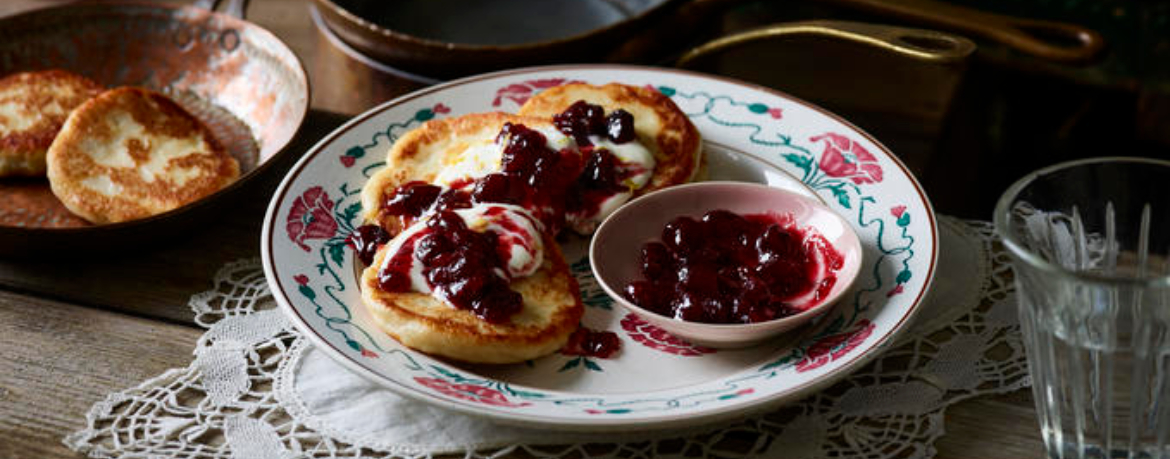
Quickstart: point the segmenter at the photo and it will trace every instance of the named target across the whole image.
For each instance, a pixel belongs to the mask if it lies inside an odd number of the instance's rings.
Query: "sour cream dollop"
[[[502,269],[497,269],[495,274],[507,280],[530,276],[543,264],[544,241],[541,235],[540,225],[530,212],[522,207],[509,204],[487,203],[474,205],[470,208],[453,210],[455,214],[461,218],[469,229],[480,233],[493,232],[497,235],[497,252],[501,257]],[[401,259],[400,251],[414,249],[414,244],[426,231],[434,231],[426,225],[426,220],[435,216],[431,214],[422,220],[406,228],[388,243],[387,254],[379,270],[389,269],[393,259]],[[411,290],[428,294],[434,292],[424,273],[425,264],[411,253],[408,271],[411,283]]]
[[[566,225],[577,233],[584,235],[591,234],[602,221],[632,198],[634,192],[646,186],[653,174],[656,162],[652,152],[643,144],[637,140],[621,143],[616,143],[604,137],[590,136],[589,139],[596,149],[606,149],[616,157],[620,163],[618,167],[629,175],[623,182],[626,190],[617,192],[603,199],[597,206],[577,211],[566,212]]]
[[[485,176],[502,170],[502,160],[506,139],[498,135],[490,138],[480,139],[470,144],[460,152],[455,154],[444,161],[443,167],[435,178],[434,183],[441,186],[450,187],[468,184]],[[559,151],[565,148],[577,148],[576,141],[557,130],[541,126],[533,129],[544,135],[547,148],[553,151]]]

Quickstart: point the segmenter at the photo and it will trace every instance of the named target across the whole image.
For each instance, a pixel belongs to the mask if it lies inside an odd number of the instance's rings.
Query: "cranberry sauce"
[[[412,284],[410,272],[414,262],[413,256],[417,243],[422,235],[421,233],[415,233],[403,242],[397,251],[388,254],[377,274],[377,281],[380,289],[389,292],[408,292],[412,290]]]
[[[368,265],[372,264],[376,252],[380,246],[386,243],[390,240],[390,236],[388,232],[378,225],[363,225],[359,227],[346,238],[346,243],[354,250],[357,257],[364,265]]]
[[[616,333],[608,331],[597,331],[581,326],[571,334],[567,342],[560,352],[566,355],[575,355],[602,358],[609,358],[621,349],[621,342]]]
[[[522,297],[510,288],[508,281],[496,273],[504,268],[496,232],[477,232],[468,228],[462,218],[452,211],[444,209],[427,220],[424,228],[410,235],[379,271],[378,279],[381,289],[392,292],[405,292],[411,290],[410,272],[415,258],[423,265],[422,274],[430,288],[437,296],[458,308],[468,310],[485,320],[494,323],[506,322],[522,308]]]
[[[566,198],[566,211],[577,214],[592,215],[597,213],[605,200],[613,195],[630,190],[625,184],[625,180],[633,175],[632,170],[623,170],[619,166],[622,162],[606,149],[593,149],[588,155],[582,173],[572,185],[571,191]]]
[[[497,139],[504,144],[501,159],[501,171],[478,179],[471,197],[478,202],[498,202],[516,204],[528,209],[543,223],[547,231],[555,234],[563,225],[565,196],[573,179],[580,174],[582,165],[579,153],[572,149],[551,150],[544,134],[520,124],[505,123]]]
[[[402,218],[404,227],[409,226],[425,213],[466,208],[471,207],[471,199],[467,193],[457,188],[451,188],[445,189],[439,186],[420,181],[411,181],[397,187],[384,197],[381,208],[386,215],[395,216]]]
[[[561,132],[574,139],[579,146],[586,147],[594,144],[587,138],[591,135],[609,139],[616,143],[625,143],[635,139],[634,120],[632,114],[622,109],[617,109],[606,116],[603,107],[579,100],[561,113],[554,115],[554,124]]]
[[[643,171],[633,165],[627,165],[606,149],[593,147],[590,135],[608,139],[618,144],[628,143],[636,139],[633,115],[620,108],[606,115],[602,107],[579,100],[563,112],[554,116],[554,124],[562,133],[573,138],[580,147],[585,160],[581,173],[573,183],[566,200],[566,211],[578,214],[591,215],[596,214],[605,200],[618,193],[630,190],[625,181]]]
[[[387,215],[400,216],[419,217],[430,208],[441,192],[443,188],[420,181],[411,181],[397,187],[385,198],[381,208]]]
[[[483,192],[478,199],[484,202],[507,202],[523,205],[535,211],[546,227],[555,234],[564,224],[566,212],[588,215],[596,214],[604,201],[615,194],[629,190],[626,180],[641,171],[638,167],[628,167],[606,148],[594,148],[580,129],[589,124],[581,119],[567,116],[575,110],[601,117],[602,108],[579,101],[563,113],[556,116],[558,129],[575,138],[581,150],[565,149],[555,152],[548,148],[545,135],[521,125],[505,124],[501,136],[510,135],[502,156],[503,173],[490,175],[480,181],[495,180],[500,183],[482,187]],[[632,115],[619,110],[616,124],[624,127],[614,129],[628,141],[633,139]],[[601,118],[602,125],[599,129],[604,130],[605,118]],[[522,196],[521,189],[527,192],[526,199]],[[501,174],[503,178],[491,178]],[[475,191],[482,191],[478,185]]]
[[[625,289],[625,296],[639,306],[662,315],[688,321],[712,323],[746,323],[761,322],[795,314],[819,302],[836,282],[835,272],[843,265],[843,257],[820,235],[810,231],[797,229],[791,219],[770,215],[740,215],[724,210],[712,210],[698,220],[685,216],[674,219],[664,227],[660,242],[649,242],[643,246],[640,255],[642,280],[632,281]]]

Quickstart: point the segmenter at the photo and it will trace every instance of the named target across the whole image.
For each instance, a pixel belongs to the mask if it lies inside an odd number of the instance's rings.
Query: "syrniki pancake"
[[[581,83],[571,83],[544,90],[529,99],[518,111],[520,116],[550,118],[564,111],[577,101],[584,101],[601,106],[608,112],[618,109],[629,111],[634,116],[634,127],[638,140],[653,152],[656,164],[653,176],[647,185],[634,193],[640,195],[669,186],[688,182],[695,179],[702,162],[700,133],[685,114],[667,96],[651,88],[612,83],[600,86]]]
[[[558,133],[549,119],[525,117],[501,112],[470,113],[457,117],[432,120],[405,134],[396,141],[387,154],[385,167],[373,175],[366,183],[362,191],[363,215],[366,222],[380,224],[393,235],[401,230],[403,221],[383,213],[381,205],[386,196],[398,186],[411,181],[419,181],[450,186],[447,182],[468,176],[482,176],[499,168],[500,150],[492,146],[505,123],[522,124],[546,133],[557,146],[565,146],[569,140]]]
[[[69,117],[47,155],[48,175],[52,191],[71,211],[93,223],[113,223],[142,218],[169,211],[213,193],[234,181],[239,176],[239,166],[201,122],[164,95],[139,88],[118,88],[101,94],[78,107]]]
[[[578,292],[578,285],[554,240],[545,235],[543,261],[533,274],[513,280],[509,287],[523,297],[521,310],[504,323],[490,323],[463,309],[457,309],[428,293],[412,292],[388,292],[378,288],[378,267],[384,263],[390,243],[378,252],[372,265],[364,270],[361,277],[361,289],[366,308],[381,329],[408,347],[432,354],[468,362],[485,363],[514,363],[536,358],[554,352],[562,347],[576,328],[585,310]]]
[[[379,250],[372,264],[364,270],[361,281],[364,304],[382,330],[409,347],[432,354],[470,362],[487,363],[520,362],[553,352],[561,347],[576,328],[584,309],[578,294],[578,286],[552,236],[535,231],[541,246],[540,264],[531,275],[513,278],[508,287],[522,296],[522,309],[502,323],[491,323],[464,309],[459,309],[429,293],[387,291],[379,287],[378,274],[395,242],[391,241]],[[520,117],[504,113],[478,113],[428,122],[401,137],[389,151],[386,167],[370,178],[362,192],[366,221],[379,224],[400,238],[406,237],[403,225],[414,223],[413,230],[426,223],[404,222],[398,217],[383,214],[381,205],[389,192],[406,183],[419,181],[451,186],[470,177],[482,176],[499,168],[500,152],[493,144],[505,123],[509,122],[544,131],[551,137],[558,136],[549,120]]]
[[[584,313],[578,287],[555,241],[556,233],[562,224],[583,235],[591,232],[596,220],[634,194],[692,180],[700,164],[700,137],[692,124],[669,99],[655,91],[621,85],[575,86],[545,90],[542,98],[525,106],[531,116],[498,113],[477,113],[429,121],[398,139],[387,154],[386,166],[367,182],[362,195],[365,222],[379,225],[396,237],[381,248],[361,278],[364,303],[381,328],[408,347],[460,360],[485,363],[518,362],[554,352],[567,341]],[[442,196],[458,196],[467,190],[473,190],[467,199],[472,208],[498,202],[510,203],[540,222],[537,240],[544,241],[539,266],[531,275],[507,275],[509,289],[522,297],[522,310],[503,321],[490,321],[443,299],[429,277],[441,269],[421,264],[423,259],[436,259],[435,251],[425,248],[420,227],[430,225],[427,212],[451,213]],[[553,117],[580,100],[602,106],[607,116],[629,117],[617,109],[633,113],[633,125],[617,119],[617,134],[610,130],[597,137],[597,124],[588,120],[586,135],[571,125],[562,133]],[[480,264],[472,254],[485,251],[468,244],[466,265]],[[409,289],[401,283],[411,272]],[[517,187],[524,188],[523,197],[516,197]],[[407,204],[420,195],[421,203]]]
[[[45,154],[69,114],[74,108],[103,91],[102,86],[88,78],[62,70],[47,70],[43,71],[17,73],[0,79],[0,176],[43,176],[45,172]]]

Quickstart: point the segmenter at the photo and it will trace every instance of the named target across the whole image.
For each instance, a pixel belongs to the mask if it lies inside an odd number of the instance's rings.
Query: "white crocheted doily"
[[[198,342],[194,361],[185,368],[173,369],[134,388],[110,395],[87,413],[87,428],[65,438],[68,447],[96,458],[352,458],[356,457],[425,458],[448,453],[471,458],[517,455],[540,457],[775,457],[782,452],[785,458],[932,458],[934,441],[944,432],[944,409],[959,401],[984,394],[1009,392],[1028,385],[1025,357],[1019,339],[1007,257],[995,243],[989,223],[941,218],[941,257],[932,295],[912,326],[891,349],[869,365],[818,394],[760,416],[695,432],[665,432],[656,437],[593,436],[510,427],[405,399],[348,372],[312,346],[292,328],[271,300],[258,259],[228,264],[215,277],[215,288],[190,299],[198,323],[208,329]]]

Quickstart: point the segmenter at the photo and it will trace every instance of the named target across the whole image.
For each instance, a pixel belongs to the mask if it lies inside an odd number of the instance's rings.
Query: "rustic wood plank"
[[[313,110],[297,141],[289,147],[293,153],[284,158],[244,195],[222,210],[222,214],[184,235],[177,235],[173,243],[143,247],[128,247],[106,255],[89,257],[82,256],[59,260],[0,260],[0,288],[24,292],[76,303],[176,321],[191,322],[193,312],[185,305],[191,295],[209,288],[215,272],[227,262],[259,256],[259,241],[264,213],[275,188],[293,162],[314,143],[342,122],[346,117]]]
[[[170,324],[89,308],[75,306],[0,291],[0,458],[32,458],[79,457],[60,442],[65,435],[84,427],[86,414],[91,406],[112,392],[131,387],[170,368],[186,366],[192,360],[192,350],[201,330],[197,328]]]
[[[263,0],[250,2],[246,15],[246,19],[268,30],[279,37],[301,60],[308,72],[315,57],[316,31],[309,13],[310,0]],[[189,0],[176,0],[180,3],[190,3]],[[317,85],[318,81],[310,81],[313,86]]]
[[[962,402],[951,407],[946,412],[946,434],[935,443],[939,459],[1014,459],[1043,457],[1044,453],[1030,387],[1002,395],[980,397]]]
[[[0,2],[0,17],[12,15],[32,10],[51,7],[68,3],[73,0],[8,0],[10,1]]]

